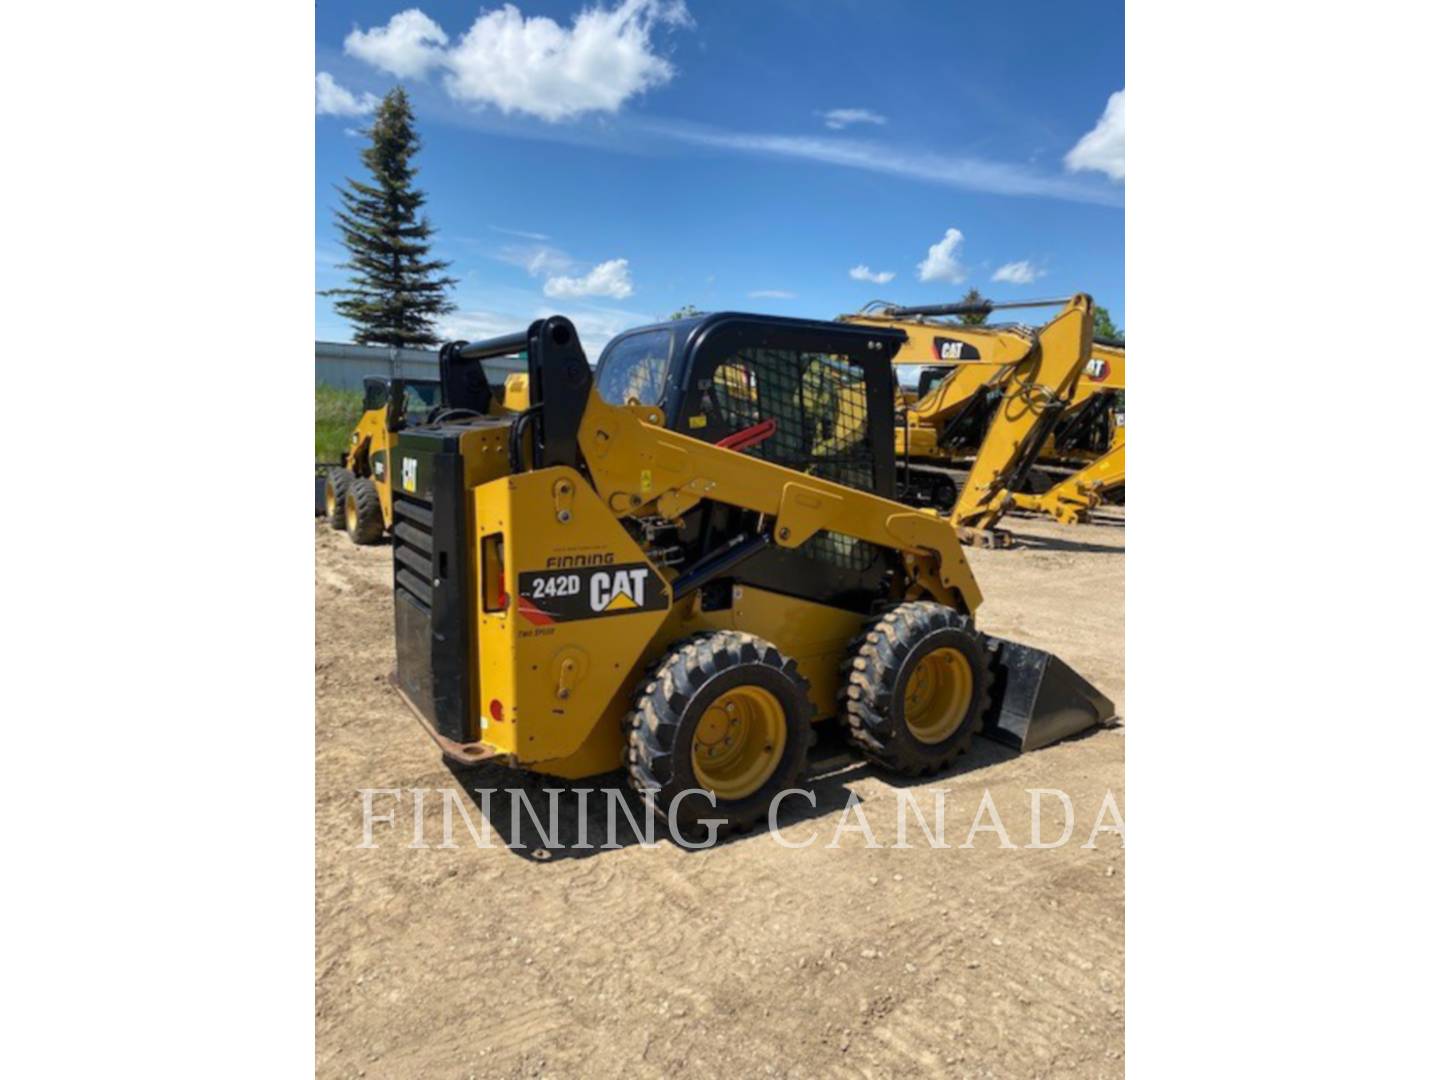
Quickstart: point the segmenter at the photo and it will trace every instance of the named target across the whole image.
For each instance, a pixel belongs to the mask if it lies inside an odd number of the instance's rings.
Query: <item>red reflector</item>
[[[490,716],[498,723],[504,723],[504,711],[502,703],[497,699],[492,699],[489,706]]]

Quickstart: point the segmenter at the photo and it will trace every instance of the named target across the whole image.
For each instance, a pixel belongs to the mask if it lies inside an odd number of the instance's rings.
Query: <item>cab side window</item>
[[[373,381],[367,380],[364,385],[364,396],[363,409],[367,412],[387,407],[389,398],[389,387],[384,381],[377,380]]]
[[[709,375],[698,382],[700,411],[706,419],[704,438],[712,442],[772,419],[776,426],[773,434],[744,452],[775,463],[854,486],[867,487],[874,485],[874,452],[869,438],[866,386],[863,371],[843,356],[783,349],[747,348],[721,360]]]
[[[660,330],[635,334],[617,341],[607,352],[600,367],[597,386],[600,396],[610,404],[621,405],[633,402],[643,405],[658,405],[663,396],[672,335],[668,331]]]

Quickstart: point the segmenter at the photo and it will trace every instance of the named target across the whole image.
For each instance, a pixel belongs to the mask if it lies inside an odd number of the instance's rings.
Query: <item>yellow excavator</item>
[[[1044,513],[1066,524],[1083,523],[1103,500],[1123,503],[1125,475],[1125,350],[1123,341],[1096,340],[1072,402],[1041,454],[1041,462],[1074,466],[1076,471],[1052,479],[1044,489],[1013,494],[1015,508]]]
[[[886,306],[841,318],[845,323],[903,331],[906,337],[894,363],[925,365],[916,401],[902,403],[896,450],[902,461],[902,488],[909,502],[943,508],[965,542],[1004,547],[1010,535],[995,526],[1024,493],[1028,475],[1047,448],[1054,452],[1056,435],[1070,432],[1061,421],[1086,419],[1074,411],[1082,379],[1092,366],[1093,300],[1083,293],[1069,298],[1000,303],[990,301],[911,307]],[[935,321],[942,317],[992,313],[996,310],[1058,306],[1063,310],[1037,331],[1021,325],[985,326]],[[1092,422],[1074,424],[1077,433],[1091,430]],[[934,381],[937,365],[950,370]],[[1050,510],[1048,502],[1032,508]]]

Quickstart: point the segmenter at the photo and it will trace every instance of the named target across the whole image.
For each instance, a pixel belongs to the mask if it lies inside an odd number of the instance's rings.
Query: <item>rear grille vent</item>
[[[434,543],[433,532],[433,510],[424,502],[396,492],[394,503],[394,555],[396,588],[428,612],[432,604],[432,584],[435,579],[433,560]]]

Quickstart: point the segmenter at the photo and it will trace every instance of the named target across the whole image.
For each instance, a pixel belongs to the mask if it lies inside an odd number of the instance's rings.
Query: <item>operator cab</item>
[[[630,330],[609,342],[596,365],[596,389],[610,403],[660,406],[669,429],[712,443],[723,444],[783,466],[890,497],[895,489],[892,359],[906,338],[902,331],[820,321],[726,312],[692,317]]]
[[[894,378],[892,360],[905,341],[904,331],[821,321],[735,313],[717,313],[634,329],[612,340],[601,355],[595,374],[597,393],[610,404],[658,405],[669,429],[804,473],[893,499],[896,486],[893,426]],[[701,594],[705,610],[730,607],[737,584],[868,614],[895,569],[893,553],[854,537],[822,530],[796,549],[767,546]],[[698,561],[740,535],[754,535],[762,526],[753,513],[720,503],[686,513],[675,537],[687,563]]]
[[[431,380],[367,376],[364,380],[363,412],[386,410],[386,429],[393,432],[423,422],[430,411],[441,403],[441,383],[437,380]]]

